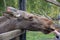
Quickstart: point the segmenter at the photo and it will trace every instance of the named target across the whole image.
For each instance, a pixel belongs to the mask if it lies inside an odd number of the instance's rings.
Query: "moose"
[[[45,17],[44,16],[31,14],[27,12],[16,9],[12,7],[7,7],[7,9],[5,13],[4,12],[3,16],[0,17],[0,34],[6,32],[11,31],[17,29],[27,30],[34,31],[39,31],[45,33],[43,34],[48,34],[55,30],[54,24],[53,24],[52,20],[49,19]]]

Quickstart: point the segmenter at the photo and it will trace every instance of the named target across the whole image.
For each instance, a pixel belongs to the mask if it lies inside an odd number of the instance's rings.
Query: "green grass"
[[[46,35],[40,32],[36,32],[28,31],[27,34],[27,40],[52,40],[50,39],[54,38],[54,34],[53,33],[49,34],[46,34]]]

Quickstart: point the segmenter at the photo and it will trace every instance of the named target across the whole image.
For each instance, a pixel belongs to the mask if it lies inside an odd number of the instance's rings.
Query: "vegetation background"
[[[36,13],[37,14],[47,16],[47,15],[51,18],[57,18],[60,12],[60,7],[57,6],[53,4],[49,3],[44,0],[26,0],[26,11],[34,14]],[[27,40],[46,40],[54,38],[54,34],[44,35],[43,33],[37,32],[28,31],[27,34]],[[0,0],[0,15],[2,15],[2,14],[6,9],[7,6],[11,6],[16,8],[19,9],[19,0]],[[60,2],[60,0],[56,0],[59,2]]]

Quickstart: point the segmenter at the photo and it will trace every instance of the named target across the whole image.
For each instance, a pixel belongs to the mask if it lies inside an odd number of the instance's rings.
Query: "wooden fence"
[[[10,31],[5,33],[0,34],[0,40],[12,40],[10,39],[16,40],[20,40],[19,37],[21,34],[21,30],[17,29],[17,30]]]

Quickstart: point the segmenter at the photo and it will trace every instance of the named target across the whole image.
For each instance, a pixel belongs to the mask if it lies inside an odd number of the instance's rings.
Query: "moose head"
[[[6,13],[4,13],[10,15],[10,14],[13,15],[9,17],[13,18],[11,17],[16,18],[17,18],[17,21],[16,28],[21,29],[23,29],[33,31],[40,31],[44,33],[44,34],[48,34],[53,31],[54,31],[55,28],[54,28],[52,20],[49,19],[45,17],[40,15],[40,16],[28,13],[28,12],[23,11],[16,9],[12,7],[7,7]],[[5,15],[5,16],[6,16],[7,15]]]

